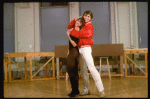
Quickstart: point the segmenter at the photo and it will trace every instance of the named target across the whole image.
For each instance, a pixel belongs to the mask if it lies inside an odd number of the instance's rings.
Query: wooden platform
[[[125,49],[124,51],[124,55],[125,59],[124,57],[125,61],[125,77],[144,77],[148,78],[148,69],[147,65],[148,63],[147,59],[148,49],[146,48],[143,48],[139,49]],[[128,54],[132,54],[133,55],[138,53],[144,53],[145,55],[145,73],[134,61],[134,57],[132,57],[132,60],[129,56],[128,58]],[[141,72],[145,75],[143,76],[134,76],[136,75],[131,76],[127,74],[127,59],[131,61],[133,64],[133,72],[135,72],[134,70],[135,66],[134,68],[135,65],[140,71],[143,71]]]
[[[6,69],[4,70],[6,70],[5,73],[5,81],[3,82],[7,82],[7,65],[8,63],[9,74],[9,78],[8,82],[9,82],[13,81],[12,82],[17,81],[15,80],[12,81],[11,74],[11,63],[15,64],[21,71],[23,71],[23,73],[25,74],[25,78],[23,79],[28,79],[29,77],[30,81],[39,80],[44,80],[48,79],[47,80],[51,79],[55,79],[55,72],[54,61],[55,53],[53,52],[22,52],[18,53],[7,53],[9,54],[5,57],[4,64],[4,65]],[[32,57],[47,57],[50,56],[52,57],[33,75],[32,74]],[[52,59],[52,73],[53,71],[52,76],[51,78],[46,78],[36,79],[34,78],[39,71],[44,67],[47,67],[47,65]],[[10,59],[13,57],[24,57],[24,65],[25,69],[23,70],[16,64],[13,60]],[[27,63],[26,58],[29,57],[30,65],[30,75],[27,74]],[[5,62],[6,58],[7,60],[7,62]]]

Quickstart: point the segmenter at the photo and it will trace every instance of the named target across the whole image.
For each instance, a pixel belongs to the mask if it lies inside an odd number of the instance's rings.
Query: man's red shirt
[[[75,37],[79,38],[78,48],[79,47],[81,47],[83,45],[93,45],[94,43],[92,37],[93,39],[93,32],[94,34],[93,27],[93,26],[91,22],[89,22],[91,21],[87,22],[83,28],[79,31],[78,30],[74,30],[74,29],[70,31],[71,35]],[[75,19],[73,19],[69,24],[67,27],[69,29],[76,27],[75,26]]]

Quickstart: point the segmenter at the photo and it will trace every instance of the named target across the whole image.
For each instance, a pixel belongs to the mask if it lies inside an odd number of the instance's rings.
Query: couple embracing
[[[67,94],[71,97],[75,97],[77,95],[86,95],[90,94],[90,89],[89,76],[87,73],[87,67],[90,72],[93,78],[97,88],[99,92],[100,97],[104,97],[105,96],[103,84],[101,80],[100,74],[99,73],[95,67],[94,65],[94,61],[93,61],[91,45],[95,44],[94,43],[92,37],[93,39],[93,32],[94,34],[93,26],[91,22],[91,20],[93,17],[93,13],[90,11],[85,11],[83,15],[83,16],[80,17],[72,20],[67,27],[68,29],[67,33],[69,40],[69,47],[67,55],[68,55],[67,60],[67,71],[69,75],[71,86],[72,90],[70,94]],[[83,59],[86,64],[87,65],[80,66],[81,71],[81,75],[83,79],[83,85],[84,89],[82,93],[79,92],[79,83],[78,66],[78,57]]]

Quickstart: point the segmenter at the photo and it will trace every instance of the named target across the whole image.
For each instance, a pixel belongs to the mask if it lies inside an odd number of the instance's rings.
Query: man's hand
[[[78,18],[82,18],[82,16],[81,16],[77,18],[75,18],[75,22]]]
[[[70,31],[74,30],[72,29],[74,28],[70,29]]]

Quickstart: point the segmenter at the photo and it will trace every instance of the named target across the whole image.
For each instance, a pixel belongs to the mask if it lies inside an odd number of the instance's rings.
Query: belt
[[[89,45],[83,45],[80,47],[78,48],[90,47],[92,46]]]

